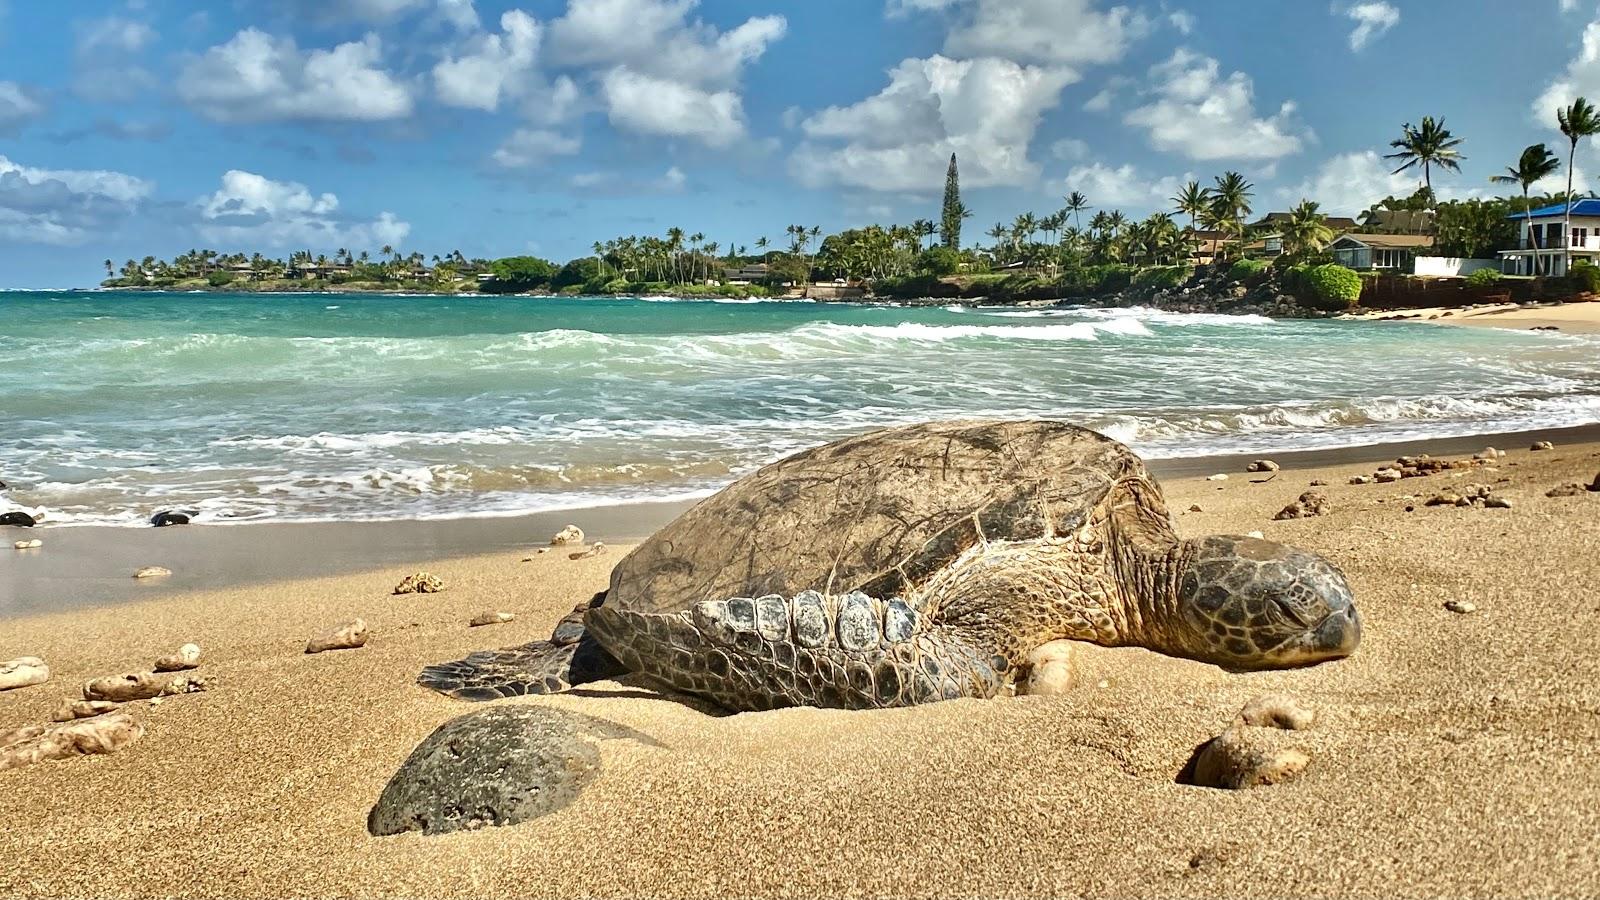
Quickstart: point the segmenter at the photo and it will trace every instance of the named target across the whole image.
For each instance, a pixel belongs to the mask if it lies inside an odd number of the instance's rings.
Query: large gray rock
[[[561,809],[573,801],[598,772],[601,760],[597,742],[613,738],[629,738],[660,746],[643,734],[610,722],[542,706],[498,706],[449,721],[419,744],[387,785],[368,817],[368,831],[377,837],[417,830],[429,835],[515,824]]]

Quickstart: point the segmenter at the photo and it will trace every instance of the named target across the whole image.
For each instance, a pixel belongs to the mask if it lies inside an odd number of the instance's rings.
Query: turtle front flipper
[[[615,677],[624,673],[624,668],[591,637],[585,636],[575,642],[560,644],[541,640],[520,646],[475,653],[463,659],[426,667],[417,679],[419,684],[458,699],[474,701],[486,701],[521,695],[560,693],[580,684]]]
[[[834,598],[810,590],[787,600],[778,595],[704,602],[685,612],[641,613],[601,606],[587,612],[586,630],[630,671],[646,675],[674,689],[706,697],[732,710],[761,710],[792,706],[857,709],[905,706],[947,699],[995,696],[1002,688],[1008,663],[969,644],[955,630],[931,624],[900,599],[882,601],[858,592]]]

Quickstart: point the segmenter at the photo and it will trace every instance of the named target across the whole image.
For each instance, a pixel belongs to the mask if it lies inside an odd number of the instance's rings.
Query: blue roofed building
[[[1511,216],[1519,225],[1520,241],[1518,249],[1500,252],[1503,270],[1509,274],[1564,275],[1573,263],[1581,260],[1600,265],[1600,198],[1578,199],[1571,204],[1571,234],[1565,234],[1567,208],[1563,203],[1532,210],[1530,214],[1518,213]]]

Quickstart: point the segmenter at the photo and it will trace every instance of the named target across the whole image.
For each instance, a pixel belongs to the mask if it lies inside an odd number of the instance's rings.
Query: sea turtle
[[[1092,431],[1053,421],[961,421],[882,430],[806,451],[757,471],[696,506],[642,544],[615,568],[608,588],[559,623],[550,641],[483,653],[425,669],[419,683],[452,696],[475,700],[557,691],[631,671],[738,711],[800,705],[842,708],[891,707],[959,697],[993,697],[1031,650],[1053,640],[1074,639],[1107,646],[1138,646],[1239,671],[1304,666],[1347,656],[1360,642],[1360,620],[1343,574],[1321,556],[1245,536],[1179,540],[1157,484],[1131,449]]]

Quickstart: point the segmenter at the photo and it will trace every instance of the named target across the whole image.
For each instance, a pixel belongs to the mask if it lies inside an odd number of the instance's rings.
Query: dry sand
[[[1342,317],[1357,320],[1401,319],[1422,321],[1437,324],[1528,330],[1536,328],[1555,328],[1565,333],[1600,334],[1600,302],[1585,302],[1530,305],[1505,304],[1464,308],[1466,309],[1440,307],[1378,311]]]
[[[529,824],[440,837],[369,838],[364,816],[397,765],[436,726],[473,708],[414,686],[420,666],[480,648],[542,638],[557,617],[602,585],[620,553],[581,562],[514,552],[342,577],[269,584],[3,622],[0,656],[44,655],[56,672],[51,683],[0,695],[0,729],[41,720],[85,678],[136,668],[190,640],[204,645],[214,690],[136,709],[148,735],[121,753],[0,772],[0,895],[167,896],[885,895],[1596,895],[1600,884],[1600,494],[1549,500],[1546,489],[1600,471],[1600,444],[1511,454],[1498,469],[1471,473],[1514,501],[1512,510],[1407,507],[1406,495],[1440,490],[1451,475],[1360,488],[1344,483],[1371,464],[1287,471],[1260,485],[1237,469],[1221,484],[1186,475],[1165,482],[1169,498],[1185,534],[1255,531],[1326,553],[1349,573],[1368,629],[1354,658],[1308,670],[1240,675],[1139,650],[1084,650],[1082,686],[1066,697],[965,701],[874,713],[795,710],[714,718],[635,686],[604,684],[568,696],[514,700],[573,709],[635,727],[665,746],[606,741],[601,775],[571,807]],[[1239,793],[1180,786],[1173,779],[1197,744],[1218,733],[1253,695],[1285,690],[1319,713],[1303,744],[1314,760],[1298,782]],[[311,632],[362,615],[376,634],[363,650],[306,657],[300,650]],[[1276,523],[1270,517],[1319,477],[1336,507],[1326,518]],[[444,594],[395,598],[387,590],[420,567],[449,583]],[[467,630],[466,618],[487,607],[519,613],[511,625]],[[1450,598],[1476,603],[1473,616],[1444,611]]]

